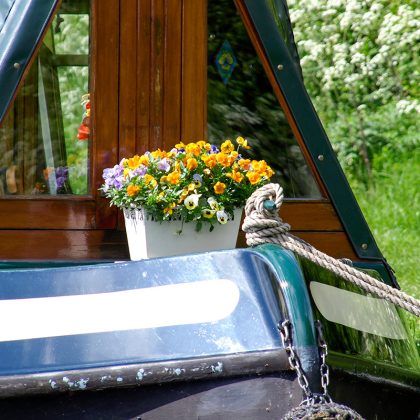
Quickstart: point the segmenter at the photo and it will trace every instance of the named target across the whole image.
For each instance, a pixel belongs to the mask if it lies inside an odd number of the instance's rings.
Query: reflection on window
[[[232,0],[223,0],[216,2],[209,2],[208,13],[208,128],[209,140],[213,142],[226,138],[235,138],[239,135],[246,137],[253,146],[249,157],[266,160],[277,173],[272,182],[279,182],[283,187],[287,197],[320,197],[320,193],[282,110],[274,94],[270,84]]]
[[[25,80],[9,112],[0,129],[0,196],[16,195],[54,195],[61,194],[84,195],[88,193],[89,147],[89,136],[78,136],[82,123],[88,123],[86,116],[86,101],[82,103],[83,97],[89,90],[89,0],[72,1],[68,0],[63,2],[41,45]]]

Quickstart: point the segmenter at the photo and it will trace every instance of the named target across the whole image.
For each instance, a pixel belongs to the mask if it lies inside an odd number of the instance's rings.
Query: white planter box
[[[235,248],[242,215],[242,208],[234,210],[234,219],[229,221],[223,225],[217,224],[212,232],[209,232],[210,225],[204,222],[201,232],[195,232],[196,222],[183,223],[180,221],[171,221],[157,222],[149,219],[143,210],[138,210],[124,209],[124,215],[128,242],[131,260],[138,260],[166,256],[171,256],[199,252]]]

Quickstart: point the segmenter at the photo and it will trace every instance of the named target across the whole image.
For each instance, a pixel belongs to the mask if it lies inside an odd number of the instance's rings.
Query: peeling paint
[[[220,373],[223,372],[223,363],[219,362],[218,361],[216,365],[211,365],[211,368],[212,372],[216,373]]]
[[[144,369],[139,369],[136,376],[136,379],[140,381],[143,380],[144,376]]]
[[[58,387],[57,382],[51,379],[50,378],[49,383],[52,389],[56,389]]]
[[[183,369],[178,368],[174,369],[175,376],[176,375],[178,376],[181,375],[182,371],[186,371]]]
[[[87,385],[88,381],[89,383],[89,378],[86,379],[82,378],[80,380],[76,382],[76,386],[80,389],[86,389]]]
[[[119,383],[123,382],[123,378],[121,377],[117,377],[116,381]]]
[[[71,380],[67,377],[63,377],[63,382],[67,384],[69,387],[70,388],[74,386],[74,382],[70,381]]]
[[[104,375],[106,376],[102,376],[100,379],[101,382],[105,382],[105,381],[113,379],[112,378],[112,376],[108,375]]]

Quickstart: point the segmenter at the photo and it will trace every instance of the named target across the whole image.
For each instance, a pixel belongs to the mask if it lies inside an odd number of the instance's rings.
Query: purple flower
[[[105,182],[103,189],[106,193],[109,189],[113,187],[119,190],[120,189],[122,188],[122,184],[124,180],[124,176],[123,173],[124,171],[122,166],[120,165],[116,165],[112,168],[108,168],[104,169],[103,174],[103,178]]]
[[[62,167],[60,166],[55,169],[56,184],[57,188],[58,189],[62,188],[64,185],[68,177],[68,168],[66,167]]]
[[[170,170],[170,163],[168,159],[167,158],[163,158],[158,162],[157,166],[159,170],[167,172]]]
[[[147,167],[143,165],[142,165],[137,168],[134,169],[128,173],[128,179],[130,179],[130,181],[133,177],[138,176],[143,177],[147,171]]]
[[[202,179],[201,175],[196,173],[196,174],[193,175],[193,180],[198,182],[201,183],[202,183]]]
[[[219,149],[214,145],[212,143],[211,148],[209,152],[209,154],[214,154],[219,153]]]

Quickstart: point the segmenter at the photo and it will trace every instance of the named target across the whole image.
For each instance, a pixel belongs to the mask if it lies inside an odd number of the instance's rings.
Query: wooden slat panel
[[[129,259],[128,249],[125,239],[125,232],[96,230],[92,231],[83,230],[77,231],[56,230],[58,231],[38,230],[31,230],[21,231],[17,236],[16,231],[10,230],[2,230],[0,233],[0,258],[4,260],[91,260],[103,259],[118,260],[125,260]]]
[[[280,215],[284,222],[290,224],[293,230],[304,231],[343,231],[343,227],[331,203],[327,202],[309,202],[288,200],[282,203]]]
[[[133,53],[137,45],[138,3],[131,0],[121,0],[120,13],[121,18],[120,35],[120,56],[119,107],[119,160],[124,157],[129,157],[135,154],[136,150],[136,129],[137,105],[135,92],[137,91],[137,54]]]
[[[182,79],[182,138],[185,142],[198,140],[206,138],[207,128],[207,50],[207,1],[203,0],[183,0],[183,53],[182,64],[183,68]]]
[[[151,70],[150,66],[151,44],[151,0],[137,0],[138,5],[137,9],[139,13],[137,17],[138,21],[137,43],[131,48],[136,52],[137,58],[137,67],[136,71],[137,83],[137,91],[131,94],[136,97],[137,109],[137,128],[136,151],[142,153],[149,149],[149,142],[150,136],[149,129],[150,107],[150,90]]]
[[[151,74],[150,97],[150,130],[149,149],[152,150],[163,147],[163,102],[164,54],[165,22],[165,15],[164,0],[152,0],[152,12],[151,49],[150,62]]]
[[[309,232],[291,231],[291,234],[301,238],[319,250],[335,258],[348,258],[352,260],[359,260],[354,251],[350,245],[344,232]],[[246,242],[245,235],[242,231],[238,236],[237,247],[246,247]]]
[[[168,151],[177,143],[181,140],[181,80],[182,58],[182,4],[181,0],[165,0],[165,6],[166,10],[165,19],[165,35],[164,58],[164,93],[163,126],[163,148]]]
[[[0,233],[0,258],[5,260],[10,259],[47,259],[70,260],[108,259],[123,260],[129,259],[128,250],[125,237],[125,232],[121,231],[86,230],[59,230],[55,231],[43,230],[25,230],[16,235],[16,231],[3,229]],[[353,260],[357,260],[355,253],[347,242],[344,233],[340,232],[291,232],[296,236],[300,237],[318,249],[336,258],[349,258]],[[243,234],[241,234],[238,241],[238,247],[246,247]]]
[[[92,93],[92,135],[90,140],[91,150],[93,156],[92,179],[92,193],[97,199],[97,212],[96,223],[97,227],[111,228],[116,226],[116,211],[109,207],[108,201],[101,197],[98,189],[102,183],[102,172],[104,168],[115,165],[118,158],[118,109],[119,64],[119,2],[112,0],[97,0],[93,2],[92,19],[93,44],[91,60],[91,84],[90,89]]]
[[[93,228],[95,224],[95,203],[91,200],[82,201],[61,199],[59,200],[41,200],[27,199],[25,200],[3,200],[0,207],[0,229],[84,229]],[[16,237],[21,236],[16,231]]]

